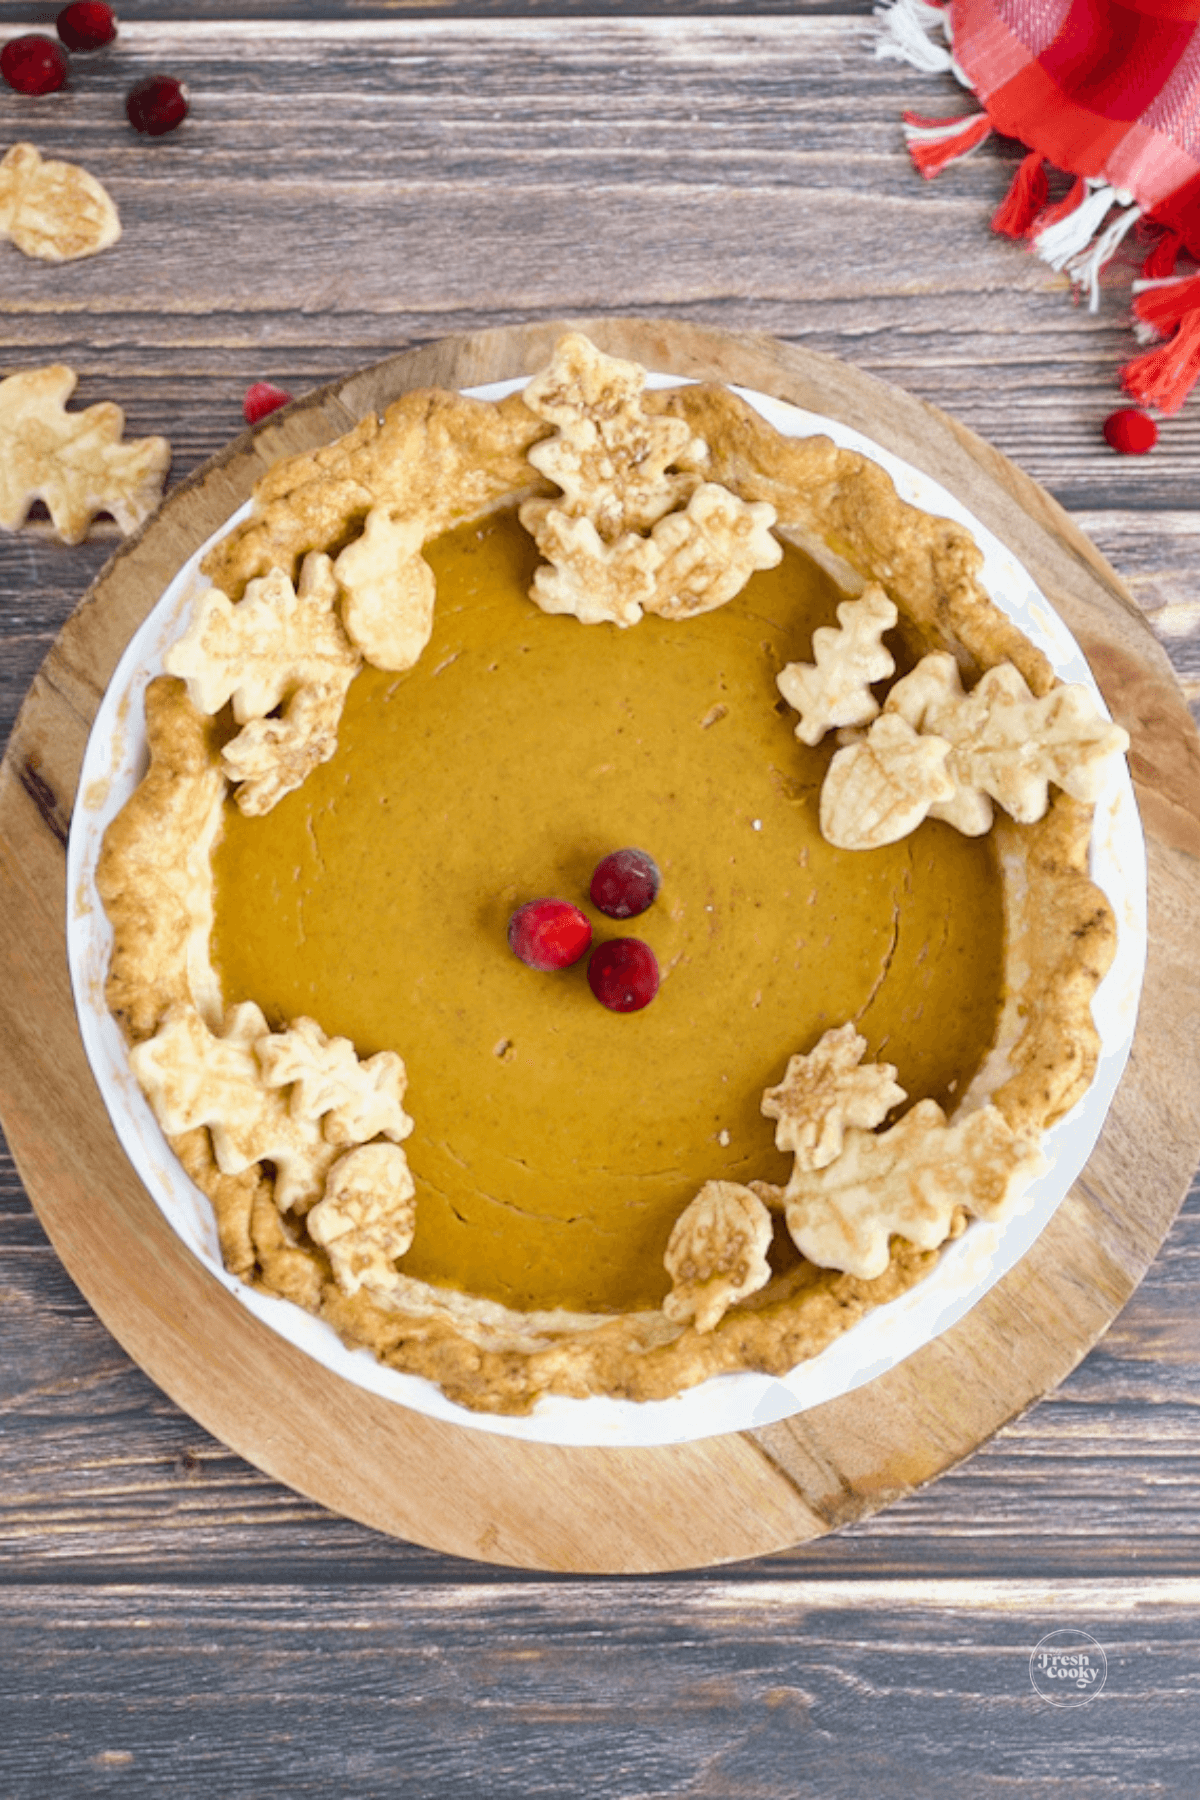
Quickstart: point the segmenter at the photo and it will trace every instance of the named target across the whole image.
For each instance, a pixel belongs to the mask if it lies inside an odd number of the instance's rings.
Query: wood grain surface
[[[491,329],[404,353],[290,407],[206,465],[120,550],[59,635],[18,718],[0,773],[0,904],[24,950],[0,996],[0,1105],[27,1186],[69,1271],[127,1350],[194,1417],[265,1470],[349,1516],[440,1550],[541,1569],[619,1573],[703,1566],[779,1549],[867,1516],[962,1458],[1071,1369],[1130,1296],[1166,1233],[1200,1151],[1200,1094],[1177,1078],[1200,1002],[1200,972],[1189,959],[1200,926],[1200,742],[1164,655],[1119,583],[1050,497],[993,451],[927,405],[813,353],[680,322],[603,318],[578,322],[603,349],[656,369],[759,389],[866,430],[956,491],[1027,566],[1090,656],[1115,719],[1125,724],[1149,859],[1151,935],[1140,1017],[1129,1066],[1087,1167],[1031,1251],[954,1329],[869,1385],[785,1422],[749,1433],[652,1450],[564,1449],[503,1439],[417,1416],[343,1383],[244,1313],[178,1242],[125,1162],[82,1057],[67,969],[62,900],[66,834],[89,724],[127,642],[180,565],[215,531],[273,460],[326,442],[414,386],[466,387],[543,367],[564,323]]]
[[[331,1515],[246,1466],[178,1411],[118,1349],[62,1270],[7,1163],[0,1163],[0,1793],[159,1795],[168,1780],[192,1793],[586,1791],[625,1797],[654,1794],[1187,1794],[1192,1788],[1200,1547],[1200,1191],[1195,1190],[1141,1288],[1096,1349],[1053,1395],[928,1489],[792,1554],[695,1580],[542,1583],[418,1550]],[[0,127],[96,169],[119,200],[126,236],[109,256],[54,271],[0,248],[0,333],[5,371],[63,357],[81,371],[80,402],[117,399],[134,429],[171,437],[176,482],[238,432],[243,389],[263,377],[296,391],[448,331],[583,311],[665,312],[825,350],[943,406],[1048,486],[1124,578],[1194,699],[1200,692],[1198,409],[1184,409],[1149,459],[1113,458],[1098,435],[1132,342],[1118,268],[1094,317],[1073,306],[1061,277],[985,229],[1020,150],[992,146],[928,186],[911,172],[899,131],[900,109],[961,112],[956,84],[870,59],[867,0],[709,19],[549,16],[693,11],[683,7],[527,4],[509,25],[505,5],[288,4],[127,3],[120,60],[80,58],[70,92],[31,104],[0,90]],[[6,730],[56,632],[116,543],[107,526],[68,551],[37,525],[0,543],[0,720]],[[1104,1701],[1071,1715],[1037,1702],[1014,1649],[1077,1617],[1113,1650]],[[193,115],[176,139],[143,145],[124,130],[120,94],[152,66],[187,76]],[[5,7],[0,35],[52,17],[52,4]],[[271,1684],[309,1655],[283,1720]],[[481,1610],[507,1628],[502,1658],[475,1625]],[[287,1622],[327,1620],[318,1649]],[[502,1611],[512,1585],[537,1601]]]

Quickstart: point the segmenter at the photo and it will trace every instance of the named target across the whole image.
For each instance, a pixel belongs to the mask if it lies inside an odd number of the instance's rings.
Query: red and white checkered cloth
[[[1100,273],[1132,228],[1158,227],[1134,296],[1138,335],[1169,340],[1123,367],[1122,381],[1134,398],[1167,414],[1177,410],[1200,375],[1200,276],[1174,276],[1181,248],[1200,261],[1200,0],[949,0],[897,0],[880,10],[877,54],[906,60],[926,72],[948,69],[979,98],[983,111],[941,120],[905,113],[905,128],[913,161],[928,178],[979,147],[994,130],[1025,143],[1029,151],[992,223],[996,230],[1024,238],[1055,268],[1065,269],[1098,306]],[[1066,199],[1047,207],[1046,162],[1077,177]]]

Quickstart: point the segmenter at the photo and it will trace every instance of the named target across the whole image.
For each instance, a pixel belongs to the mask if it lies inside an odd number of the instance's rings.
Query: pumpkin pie
[[[543,1393],[658,1398],[735,1369],[785,1372],[922,1277],[970,1217],[1004,1220],[1044,1165],[1040,1137],[1089,1086],[1098,1049],[1089,1003],[1116,944],[1112,911],[1086,872],[1094,801],[1125,740],[987,598],[970,534],[903,503],[878,466],[821,438],[785,438],[723,387],[646,388],[643,372],[570,335],[524,392],[494,403],[438,391],[411,392],[328,448],[276,464],[258,486],[251,513],[206,558],[208,589],[146,698],[149,773],[107,833],[96,879],[115,933],[107,996],[129,1039],[132,1065],[178,1158],[212,1201],[229,1270],[324,1317],[343,1337],[478,1410],[526,1412]],[[636,925],[662,971],[654,1003],[626,1016],[596,1004],[583,965],[541,973],[510,954],[505,926],[518,906],[545,894],[585,903],[593,866],[625,844],[654,856],[662,888]],[[594,914],[597,942],[627,929]]]

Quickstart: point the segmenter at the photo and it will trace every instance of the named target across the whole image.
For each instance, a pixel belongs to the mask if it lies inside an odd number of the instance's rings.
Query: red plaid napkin
[[[1132,397],[1165,413],[1176,412],[1200,376],[1200,276],[1174,275],[1181,248],[1200,260],[1200,0],[949,0],[897,0],[876,12],[880,26],[877,55],[902,59],[927,72],[949,70],[976,95],[984,110],[944,120],[905,113],[905,130],[914,163],[927,178],[978,148],[994,130],[1018,139],[1030,149],[992,223],[996,231],[1026,239],[1051,266],[1067,271],[1098,308],[1100,274],[1132,228],[1153,239],[1140,280],[1134,283],[1135,328],[1140,337],[1168,340],[1124,366],[1121,378]],[[1066,199],[1047,207],[1047,162],[1077,177]]]

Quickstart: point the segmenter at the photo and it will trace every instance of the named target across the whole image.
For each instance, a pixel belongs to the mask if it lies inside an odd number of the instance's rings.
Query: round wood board
[[[188,1414],[259,1468],[329,1507],[383,1531],[469,1558],[567,1572],[644,1572],[717,1564],[791,1546],[868,1515],[944,1471],[1063,1379],[1100,1336],[1137,1286],[1166,1233],[1200,1156],[1200,1083],[1194,1079],[1194,1027],[1200,991],[1200,741],[1166,659],[1119,580],[1052,498],[997,452],[935,408],[833,360],[765,340],[666,321],[580,320],[600,347],[663,371],[740,383],[847,422],[944,483],[1022,559],[1084,648],[1114,715],[1127,729],[1150,866],[1150,952],[1138,1030],[1126,1075],[1085,1172],[1027,1256],[953,1329],[870,1385],[779,1425],[697,1443],[636,1451],[532,1445],[430,1420],[343,1382],[255,1320],[184,1249],[125,1160],[86,1062],[74,1015],[65,952],[65,845],[86,735],[122,650],[179,565],[227,518],[272,461],[327,442],[407,389],[436,383],[454,389],[533,371],[545,362],[562,323],[478,332],[401,355],[312,394],[243,436],[176,490],[137,536],[122,545],[59,636],[29,692],[0,771],[0,915],[7,921],[8,975],[0,999],[0,1112],[29,1195],[71,1276],[128,1353]]]

